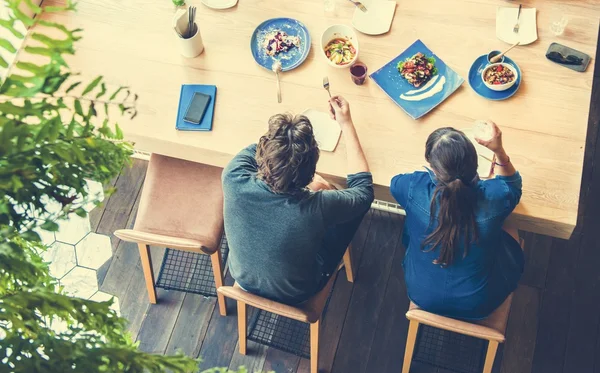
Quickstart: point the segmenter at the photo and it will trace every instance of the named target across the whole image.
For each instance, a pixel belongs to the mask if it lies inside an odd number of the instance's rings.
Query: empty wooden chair
[[[246,354],[247,340],[247,305],[302,322],[310,324],[310,357],[311,373],[318,373],[318,367],[320,328],[321,318],[328,298],[335,281],[336,275],[332,275],[327,284],[320,292],[307,301],[300,305],[296,306],[287,305],[273,301],[245,291],[238,286],[237,283],[233,286],[223,286],[218,288],[218,292],[229,298],[233,299],[237,301],[238,318],[239,350],[241,354]],[[349,246],[344,256],[343,260],[346,271],[346,275],[349,282],[353,282],[353,272]]]
[[[220,245],[223,229],[223,195],[221,183],[222,169],[198,163],[155,154],[152,154],[149,164],[133,229],[116,230],[115,235],[125,241],[138,243],[142,266],[150,302],[154,304],[157,300],[151,256],[150,245],[210,255],[216,289],[223,285],[223,269]],[[226,306],[224,296],[217,293],[220,315],[226,315]]]

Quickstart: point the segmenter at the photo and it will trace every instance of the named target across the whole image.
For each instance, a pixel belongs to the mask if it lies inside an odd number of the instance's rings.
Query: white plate
[[[390,29],[394,16],[396,5],[396,1],[380,0],[365,0],[361,2],[367,8],[367,12],[363,12],[357,7],[354,12],[352,23],[353,27],[362,33],[370,35],[379,35],[387,33]]]
[[[339,125],[336,121],[331,119],[328,113],[314,109],[307,109],[302,114],[308,117],[313,127],[314,135],[320,150],[332,152],[335,150],[341,134],[341,130]]]
[[[217,10],[227,9],[233,7],[237,4],[238,0],[202,0],[202,3],[206,6],[213,9],[219,9]]]

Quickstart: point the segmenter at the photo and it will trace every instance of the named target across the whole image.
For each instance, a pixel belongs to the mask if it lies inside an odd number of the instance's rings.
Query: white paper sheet
[[[331,119],[328,113],[316,110],[317,109],[307,109],[302,114],[308,117],[313,127],[314,134],[320,149],[320,150],[332,152],[335,150],[341,134],[341,130],[339,124],[335,121]]]
[[[519,20],[519,32],[514,34],[513,29],[517,21],[518,7],[498,7],[496,15],[496,36],[501,40],[510,44],[515,44],[518,40],[521,46],[532,43],[538,39],[537,31],[536,8],[522,8]]]

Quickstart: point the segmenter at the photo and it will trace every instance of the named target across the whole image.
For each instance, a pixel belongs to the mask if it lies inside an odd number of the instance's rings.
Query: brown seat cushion
[[[336,275],[332,275],[325,287],[317,294],[307,301],[297,306],[292,306],[273,301],[248,292],[240,288],[237,283],[233,286],[220,286],[217,291],[229,298],[241,301],[251,306],[286,317],[294,319],[302,322],[313,323],[319,320],[323,311],[328,298],[334,283]]]
[[[410,320],[417,321],[424,324],[451,331],[484,339],[492,340],[500,342],[504,342],[505,338],[505,332],[513,296],[511,293],[504,302],[487,318],[483,320],[473,321],[463,321],[441,316],[422,310],[418,306],[411,302],[406,317]]]
[[[144,183],[139,207],[133,231],[155,235],[154,238],[162,236],[162,241],[168,241],[169,237],[186,240],[191,243],[198,242],[202,247],[203,251],[210,253],[215,251],[219,248],[220,240],[223,230],[223,195],[221,183],[222,169],[198,163],[160,155],[152,153]]]

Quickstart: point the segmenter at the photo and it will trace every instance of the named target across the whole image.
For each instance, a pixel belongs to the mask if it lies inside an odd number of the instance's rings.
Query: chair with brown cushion
[[[238,318],[239,352],[245,356],[247,348],[247,305],[282,316],[310,324],[310,355],[311,373],[318,373],[318,368],[320,327],[321,319],[328,298],[335,281],[336,275],[332,275],[325,287],[318,293],[310,299],[302,304],[297,306],[292,306],[273,301],[248,292],[240,288],[237,283],[233,286],[223,286],[218,288],[218,292],[227,297],[237,301]],[[343,261],[346,271],[346,275],[349,282],[353,282],[353,272],[350,253],[351,247],[349,246],[344,256]]]
[[[220,245],[223,229],[223,195],[221,183],[222,169],[202,164],[155,154],[151,154],[134,228],[118,230],[114,233],[120,239],[138,244],[146,284],[150,302],[154,304],[157,300],[151,256],[150,245],[165,247],[172,249],[210,255],[216,289],[223,285],[223,269]],[[217,292],[220,315],[226,315],[226,306],[224,297]]]
[[[402,373],[409,373],[418,330],[420,324],[428,325],[436,328],[474,337],[487,340],[488,346],[484,364],[483,373],[491,373],[498,346],[505,341],[505,332],[512,302],[513,294],[510,294],[504,302],[489,316],[485,319],[477,321],[463,321],[441,316],[422,310],[418,306],[411,302],[406,317],[410,321],[404,358]],[[519,239],[520,244],[523,249],[524,241]],[[518,236],[514,237],[518,240]]]

